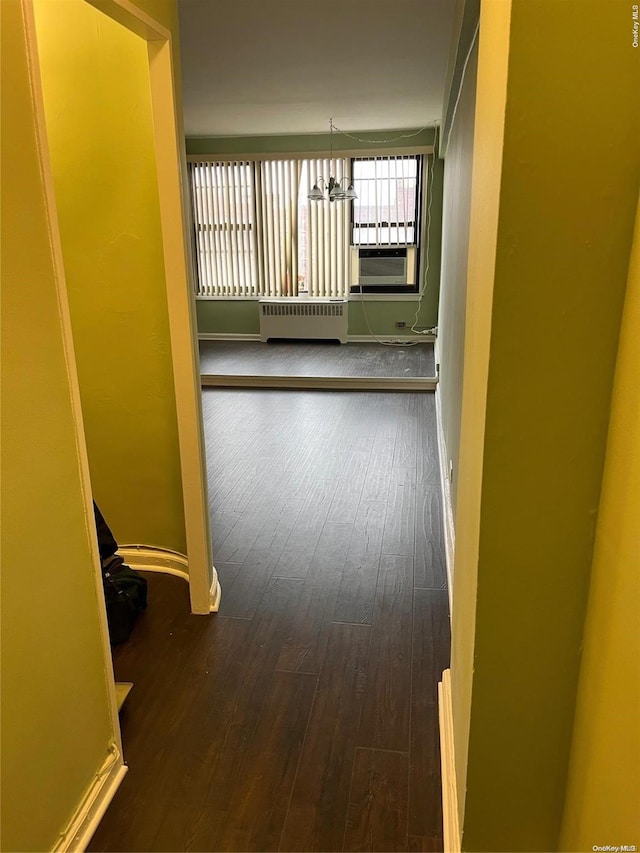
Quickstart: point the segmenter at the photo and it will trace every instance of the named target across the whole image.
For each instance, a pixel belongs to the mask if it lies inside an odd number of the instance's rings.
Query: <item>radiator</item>
[[[319,339],[339,340],[342,344],[347,342],[348,328],[348,300],[337,300],[315,298],[310,300],[282,299],[265,299],[259,301],[260,325],[260,335],[262,342],[272,338]]]

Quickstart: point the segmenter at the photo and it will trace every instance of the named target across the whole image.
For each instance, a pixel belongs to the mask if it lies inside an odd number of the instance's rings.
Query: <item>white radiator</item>
[[[266,341],[271,338],[322,339],[338,340],[342,343],[347,343],[348,327],[348,300],[320,298],[306,299],[264,299],[259,301],[260,325],[261,340]]]

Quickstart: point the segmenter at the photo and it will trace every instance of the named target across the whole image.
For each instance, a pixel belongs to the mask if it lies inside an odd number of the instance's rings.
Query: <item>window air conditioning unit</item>
[[[352,286],[383,287],[388,290],[395,287],[402,288],[415,285],[416,246],[394,247],[367,247],[351,246],[351,280]]]

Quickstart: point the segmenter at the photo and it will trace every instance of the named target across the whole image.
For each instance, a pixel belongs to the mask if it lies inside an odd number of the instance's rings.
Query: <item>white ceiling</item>
[[[356,131],[418,128],[440,119],[449,54],[455,0],[179,0],[185,129],[187,136],[260,135],[327,132],[330,118],[343,130]]]

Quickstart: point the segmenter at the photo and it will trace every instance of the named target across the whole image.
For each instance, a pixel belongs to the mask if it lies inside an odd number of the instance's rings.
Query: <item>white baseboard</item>
[[[150,571],[168,574],[180,577],[187,581],[189,580],[188,561],[187,557],[181,553],[155,546],[128,544],[119,547],[118,552],[126,564],[138,571]]]
[[[442,681],[438,686],[441,765],[443,813],[444,845],[444,853],[461,853],[461,841],[458,812],[458,803],[456,778],[451,688],[451,673],[448,668],[442,675]]]
[[[186,556],[178,552],[156,546],[127,544],[119,547],[118,552],[126,564],[137,571],[163,573],[179,577],[189,583],[189,577],[188,560]],[[212,567],[213,577],[209,595],[210,599],[210,612],[218,612],[221,596],[221,590],[216,569]]]
[[[210,340],[233,341],[260,341],[260,334],[240,333],[212,333],[198,332],[198,340]]]
[[[396,391],[415,392],[434,391],[437,385],[437,379],[433,377],[396,378],[392,377],[323,377],[248,375],[229,375],[207,374],[201,376],[201,386],[206,387],[235,387],[280,389],[284,388],[298,389],[360,390],[365,391]]]
[[[212,566],[213,578],[210,590],[210,612],[218,612],[221,600],[221,595],[222,593],[218,578],[217,570]]]
[[[369,335],[348,335],[348,343],[374,343],[378,340],[395,343],[433,343],[437,338],[433,335],[395,335],[381,334],[376,337]],[[255,341],[260,342],[261,338],[259,333],[254,334],[246,333],[216,333],[198,332],[198,340],[227,341]]]
[[[436,388],[435,400],[436,404],[436,421],[437,437],[441,474],[441,483],[443,506],[443,515],[446,565],[450,613],[453,613],[453,587],[455,544],[455,526],[451,495],[451,484],[449,476],[449,460],[442,423],[440,394]]]
[[[432,343],[436,340],[436,336],[432,334],[426,335],[397,335],[381,334],[376,336],[370,335],[348,335],[347,343],[374,343],[378,341],[397,343]]]
[[[84,851],[89,843],[126,773],[128,769],[123,763],[121,754],[114,745],[69,823],[67,827],[54,847],[54,853],[67,853],[67,851]]]

